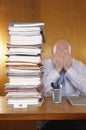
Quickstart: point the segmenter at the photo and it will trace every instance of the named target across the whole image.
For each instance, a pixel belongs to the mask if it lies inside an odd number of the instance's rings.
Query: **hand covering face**
[[[72,61],[71,46],[70,45],[67,41],[63,40],[59,40],[59,42],[58,40],[54,46],[53,50],[53,54],[52,58],[55,65],[56,66],[56,70],[59,72],[61,72],[62,68],[63,69],[66,71],[70,68]]]

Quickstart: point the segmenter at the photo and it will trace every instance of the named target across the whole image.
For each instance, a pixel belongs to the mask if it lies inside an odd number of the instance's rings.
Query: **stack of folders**
[[[9,79],[9,82],[5,84],[5,89],[7,101],[7,105],[9,106],[13,106],[15,108],[26,108],[30,105],[38,105],[38,106],[42,104],[44,100],[43,95],[40,91],[41,85],[41,80],[43,72],[42,71],[42,59],[43,43],[45,42],[44,29],[44,23],[14,23],[10,22],[8,27],[8,31],[10,39],[10,43],[7,43],[8,53],[7,51],[6,55],[8,59],[6,62],[6,68],[7,66],[6,73]]]

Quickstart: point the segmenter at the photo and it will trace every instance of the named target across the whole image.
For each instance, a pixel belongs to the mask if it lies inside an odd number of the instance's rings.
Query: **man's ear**
[[[54,46],[53,49],[52,54],[55,55],[56,51],[56,46]]]

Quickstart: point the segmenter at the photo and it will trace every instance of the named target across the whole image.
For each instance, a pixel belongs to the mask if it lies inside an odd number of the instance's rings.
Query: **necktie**
[[[64,97],[65,93],[65,83],[64,78],[65,70],[63,69],[60,74],[60,76],[57,82],[60,86],[61,83],[62,87],[62,94]]]
[[[58,83],[60,85],[61,83],[62,87],[62,96],[66,95],[65,94],[65,83],[64,78],[65,70],[63,69],[60,73],[60,77],[54,84],[56,87]],[[51,59],[52,66],[55,67],[55,66],[52,60]]]

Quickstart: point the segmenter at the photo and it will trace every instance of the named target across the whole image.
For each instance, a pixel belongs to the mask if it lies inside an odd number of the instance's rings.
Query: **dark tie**
[[[55,82],[54,85],[55,86],[57,87],[57,83],[58,85],[62,84],[62,94],[64,97],[65,93],[65,83],[64,78],[65,70],[63,69],[60,74],[60,79],[59,77],[58,81]],[[52,66],[55,67],[54,63],[53,62],[52,60]]]
[[[65,83],[64,78],[65,70],[64,69],[60,72],[60,76],[57,82],[55,83],[58,83],[60,85],[61,83],[62,87],[62,94],[64,97],[65,93]]]

